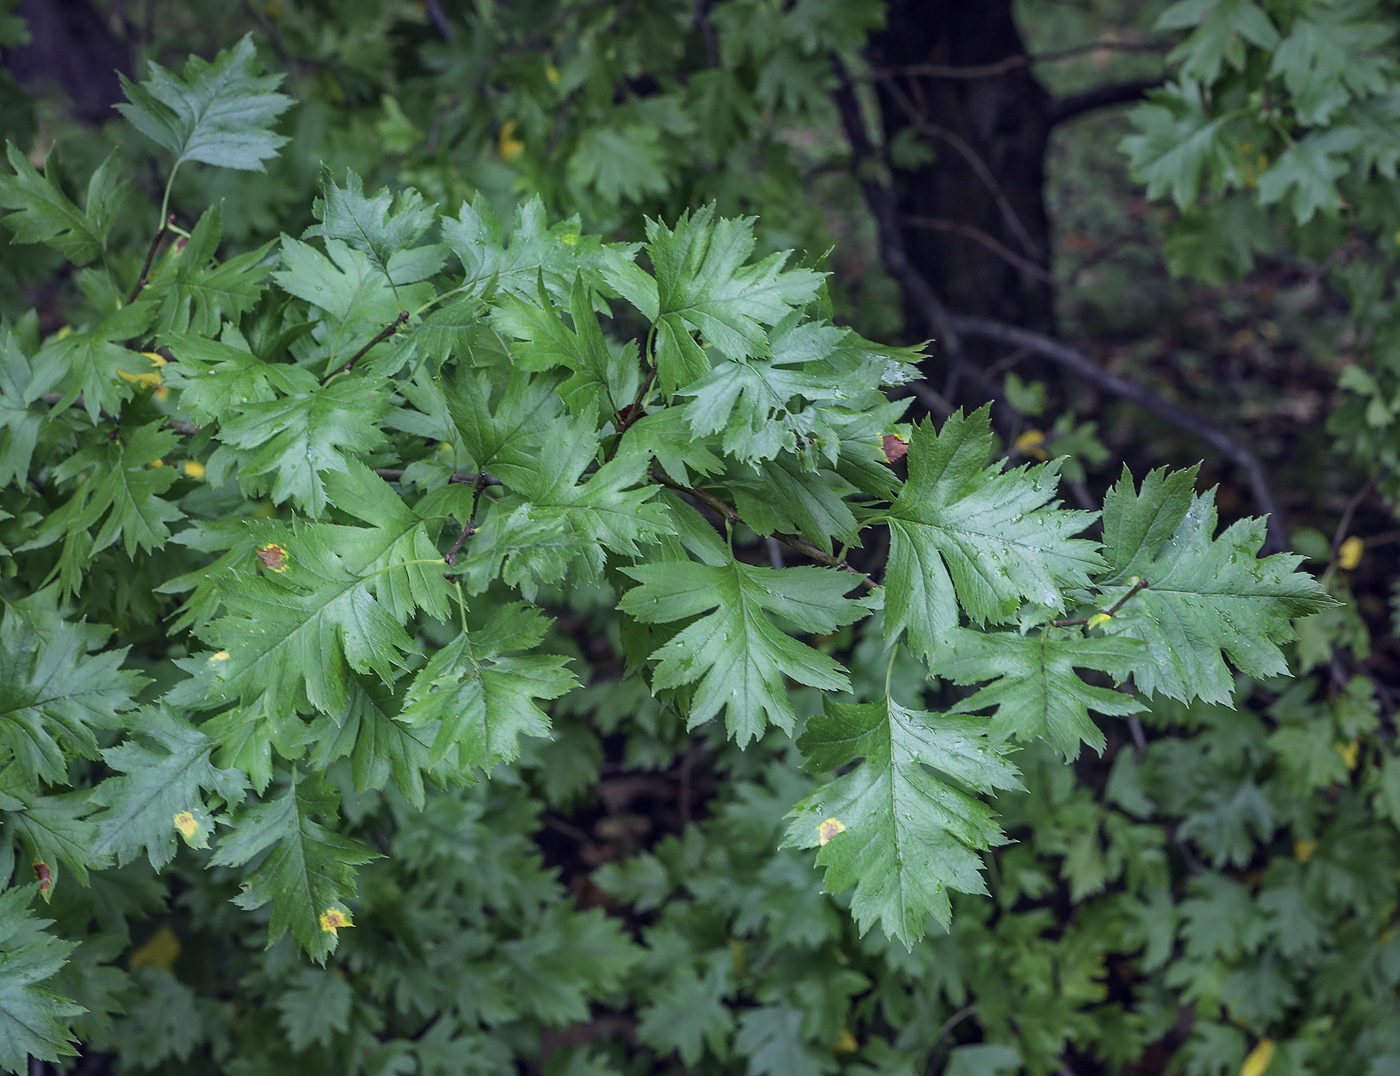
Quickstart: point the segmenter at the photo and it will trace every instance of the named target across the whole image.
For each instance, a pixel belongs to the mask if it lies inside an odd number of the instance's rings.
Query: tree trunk
[[[1045,158],[1051,123],[1051,98],[1022,61],[1026,49],[1012,15],[1012,0],[890,0],[887,29],[873,37],[867,54],[879,77],[876,84],[887,146],[913,137],[937,155],[932,162],[893,169],[892,182],[906,254],[952,313],[985,316],[1042,332],[1054,330],[1053,292],[1049,282],[1050,231],[1044,200]],[[1004,68],[976,79],[901,71],[919,65],[959,68],[1000,64]],[[913,336],[930,331],[915,315],[909,318]]]

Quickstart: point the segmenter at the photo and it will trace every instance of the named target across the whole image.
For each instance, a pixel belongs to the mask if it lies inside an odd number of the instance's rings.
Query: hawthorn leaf
[[[667,407],[647,413],[629,425],[623,435],[618,452],[619,458],[636,452],[649,462],[653,457],[667,475],[687,486],[692,484],[691,472],[705,476],[716,474],[724,468],[723,460],[713,451],[714,439],[697,438],[684,416],[684,408]]]
[[[826,698],[822,713],[811,718],[797,745],[807,759],[806,769],[817,772],[859,764],[795,805],[783,844],[787,847],[818,848],[817,863],[826,867],[826,889],[836,893],[855,885],[851,911],[862,934],[878,921],[888,935],[910,947],[923,936],[929,914],[946,927],[952,915],[948,891],[985,893],[979,852],[1005,843],[1005,838],[979,794],[1022,788],[1016,769],[1004,757],[1005,747],[988,738],[985,721],[974,717],[909,710],[888,699],[864,704],[838,703]]]
[[[348,703],[348,671],[373,672],[387,683],[411,644],[401,621],[368,590],[369,579],[352,571],[327,547],[317,532],[308,528],[258,550],[254,563],[230,576],[223,599],[228,612],[205,628],[201,637],[219,648],[212,654],[191,661],[197,672],[196,682],[171,697],[176,705],[223,706],[231,698],[247,706],[250,720],[260,713],[277,722],[308,708],[324,713],[341,714]]]
[[[98,746],[94,729],[111,728],[132,705],[135,696],[146,682],[137,672],[121,669],[127,648],[88,654],[89,638],[81,626],[56,618],[41,629],[15,605],[9,605],[0,621],[0,746],[18,762],[26,774],[55,785],[67,785],[68,762],[73,757],[97,758]]]
[[[420,811],[426,803],[423,773],[430,769],[429,756],[439,726],[433,723],[411,728],[396,720],[401,703],[384,684],[357,676],[352,677],[349,704],[343,714],[319,716],[305,734],[313,745],[305,763],[314,772],[322,772],[336,759],[349,755],[354,786],[358,793],[385,789],[390,781]]]
[[[89,790],[77,790],[59,795],[40,795],[32,775],[21,775],[19,766],[13,765],[0,772],[0,800],[4,805],[0,812],[0,832],[8,833],[22,841],[32,860],[48,864],[50,871],[50,896],[59,882],[58,863],[72,871],[79,883],[85,886],[89,883],[89,871],[109,866],[110,858],[95,851],[98,835],[97,827],[84,818],[92,809]]]
[[[316,531],[352,574],[364,577],[371,593],[400,621],[406,621],[417,608],[442,621],[450,618],[453,589],[445,580],[441,555],[428,531],[427,519],[405,503],[382,478],[358,459],[346,459],[344,472],[328,471],[322,476],[329,500],[338,509],[370,525],[363,527],[323,524]]]
[[[496,610],[487,626],[462,633],[435,653],[410,684],[399,719],[412,729],[439,722],[439,731],[431,749],[429,766],[450,758],[461,772],[477,767],[488,774],[498,764],[518,758],[520,735],[548,736],[550,721],[534,700],[559,698],[578,684],[565,657],[539,654],[516,655],[517,651],[529,651],[538,645],[550,625],[541,612],[519,602]]]
[[[415,246],[437,221],[436,206],[424,204],[421,194],[410,188],[395,196],[383,187],[371,197],[365,194],[360,176],[350,169],[345,188],[337,186],[330,171],[325,170],[322,181],[322,197],[314,200],[313,213],[321,223],[307,229],[303,238],[319,236],[340,241],[365,254],[391,285],[409,284],[428,279],[441,269],[447,258],[447,248],[439,244]]]
[[[620,202],[640,202],[650,195],[659,195],[666,191],[669,183],[665,153],[660,143],[661,132],[652,126],[639,123],[609,126],[595,125],[586,128],[567,164],[567,178],[574,188],[595,190],[606,205],[616,205]]]
[[[238,170],[264,171],[263,161],[275,156],[288,139],[272,132],[272,123],[293,104],[292,99],[275,91],[282,80],[282,75],[260,75],[253,38],[249,32],[231,49],[221,50],[211,62],[192,55],[178,75],[150,61],[148,77],[138,85],[118,74],[128,102],[115,106],[140,131],[175,156],[174,168],[187,160]]]
[[[77,1040],[69,1028],[70,1019],[87,1010],[44,984],[52,980],[78,943],[56,939],[45,930],[53,921],[34,918],[25,906],[34,898],[35,885],[12,887],[0,892],[0,1067],[16,1073],[29,1071],[32,1059],[54,1062],[65,1056],[77,1056]]]
[[[135,391],[132,384],[121,377],[120,371],[133,374],[149,369],[149,360],[125,346],[126,341],[142,337],[155,315],[154,303],[139,299],[109,313],[87,329],[51,336],[31,361],[37,368],[61,370],[55,386],[62,394],[50,412],[55,414],[67,408],[81,396],[84,408],[93,424],[97,424],[103,411],[119,412],[121,402],[131,398]]]
[[[90,819],[99,832],[92,851],[98,856],[113,855],[120,866],[134,860],[144,848],[152,867],[160,871],[175,856],[177,828],[174,819],[178,813],[206,811],[205,791],[230,805],[242,800],[247,781],[238,770],[217,768],[210,759],[217,743],[166,705],[142,708],[130,723],[133,733],[125,742],[101,752],[105,763],[118,774],[105,779],[90,793],[93,803],[103,808]]]
[[[644,623],[668,623],[700,616],[651,655],[658,661],[651,680],[655,691],[699,682],[689,705],[688,726],[692,729],[725,711],[727,731],[741,747],[762,735],[769,723],[791,733],[796,720],[788,698],[787,679],[826,691],[849,690],[847,672],[833,659],[789,636],[775,625],[769,614],[778,614],[800,631],[828,634],[866,614],[868,605],[845,597],[855,577],[834,570],[811,567],[776,569],[753,566],[731,558],[728,562],[721,565],[679,562],[623,568],[622,572],[641,583],[623,596],[618,609]]]
[[[805,1015],[802,1009],[782,1004],[768,1004],[746,1009],[739,1017],[733,1048],[748,1059],[747,1071],[752,1076],[823,1076],[840,1071],[840,1063],[832,1051],[820,1047],[803,1034]]]
[[[1159,29],[1192,29],[1192,33],[1172,51],[1168,58],[1172,62],[1182,61],[1182,74],[1200,84],[1208,85],[1216,80],[1225,63],[1238,70],[1244,70],[1247,42],[1269,52],[1280,43],[1280,36],[1265,10],[1252,0],[1180,0],[1161,14],[1156,24]]]
[[[274,281],[287,293],[307,301],[321,311],[311,333],[311,346],[303,338],[297,357],[304,362],[322,362],[328,375],[372,340],[388,325],[397,323],[401,312],[423,299],[425,285],[395,288],[370,260],[369,256],[336,238],[325,239],[325,255],[309,245],[283,235],[281,243],[281,256],[284,269],[272,274]]]
[[[822,275],[807,269],[784,269],[788,254],[773,254],[752,265],[745,264],[754,247],[753,218],[716,219],[713,204],[683,215],[673,229],[655,220],[647,221],[648,249],[655,273],[656,300],[653,308],[648,284],[637,296],[634,278],[610,261],[608,280],[655,323],[657,384],[666,397],[708,373],[712,363],[691,332],[697,332],[726,358],[737,361],[771,354],[766,327],[776,325],[794,308],[815,300]]]
[[[635,396],[640,378],[635,345],[611,348],[603,335],[581,276],[573,282],[568,309],[575,327],[571,331],[552,310],[543,288],[533,303],[509,295],[498,300],[492,309],[491,325],[516,342],[510,348],[522,369],[537,371],[563,365],[573,375],[558,388],[560,394],[575,415],[590,409],[616,415]]]
[[[1319,611],[1333,603],[1311,576],[1295,571],[1303,557],[1284,553],[1258,558],[1266,534],[1262,518],[1240,520],[1214,538],[1217,520],[1213,491],[1197,496],[1191,492],[1195,469],[1168,475],[1162,468],[1149,474],[1138,491],[1127,469],[1105,498],[1104,521],[1107,572],[1095,581],[1099,604],[1111,603],[1128,593],[1139,579],[1146,582],[1101,629],[1108,635],[1141,640],[1145,645],[1133,669],[1135,685],[1150,697],[1158,692],[1183,701],[1194,697],[1230,705],[1234,681],[1224,658],[1248,675],[1264,678],[1288,673],[1288,665],[1277,644],[1296,638],[1290,619]]]
[[[1345,204],[1336,182],[1351,171],[1354,166],[1348,155],[1362,143],[1362,131],[1348,127],[1335,127],[1325,131],[1312,133],[1290,145],[1266,172],[1258,177],[1258,193],[1261,204],[1269,205],[1288,200],[1294,216],[1299,224],[1307,224],[1318,211],[1334,216]]]
[[[1053,463],[1002,471],[1002,465],[984,466],[992,444],[988,407],[964,417],[960,411],[949,418],[938,434],[928,422],[915,426],[908,446],[909,478],[890,510],[891,550],[886,582],[886,633],[891,643],[905,632],[914,650],[932,657],[940,634],[958,625],[959,605],[978,625],[1008,620],[1025,600],[1056,611],[1065,608],[1065,588],[1083,585],[1103,563],[1092,541],[1072,538],[1093,521],[1094,513],[1062,510],[1050,503],[1059,480]]]
[[[527,464],[537,456],[561,410],[556,389],[557,382],[548,377],[532,376],[523,371],[513,371],[500,393],[494,393],[487,375],[481,371],[471,372],[459,364],[444,371],[442,385],[449,413],[475,466],[482,471],[494,470],[501,463]]]
[[[1130,112],[1130,120],[1139,132],[1123,139],[1119,147],[1127,154],[1133,177],[1145,183],[1149,198],[1159,198],[1168,191],[1179,209],[1194,204],[1201,188],[1202,174],[1218,183],[1231,174],[1235,148],[1226,132],[1226,118],[1210,116],[1201,89],[1194,82],[1184,81],[1149,94],[1148,100]]]
[[[152,332],[164,336],[174,333],[191,333],[196,340],[215,337],[224,321],[236,321],[253,307],[261,293],[270,268],[261,264],[271,248],[271,242],[221,263],[214,262],[222,232],[220,207],[216,204],[204,213],[186,241],[179,242],[151,275],[143,293],[158,304]]]
[[[240,810],[210,863],[236,868],[264,856],[233,901],[249,911],[271,902],[273,906],[269,927],[269,947],[290,931],[298,946],[318,963],[323,964],[338,944],[338,930],[354,925],[344,905],[355,895],[354,868],[381,857],[363,844],[343,836],[315,819],[335,819],[337,794],[319,778],[296,775],[278,795]]]
[[[178,443],[179,435],[156,421],[124,433],[125,439],[107,440],[83,449],[53,469],[58,482],[79,481],[71,498],[46,518],[34,537],[24,548],[43,548],[62,537],[70,547],[98,522],[102,524],[86,550],[89,554],[107,548],[120,540],[128,557],[139,549],[149,551],[162,547],[172,534],[167,524],[183,518],[181,510],[164,496],[179,477],[177,469],[163,465],[162,457]]]
[[[296,973],[291,982],[279,995],[276,1004],[280,1013],[279,1022],[292,1049],[299,1053],[314,1045],[331,1047],[337,1036],[347,1031],[355,1002],[355,991],[344,976],[326,968],[302,968]]]
[[[392,407],[388,385],[379,378],[341,376],[315,389],[276,399],[241,404],[223,421],[221,437],[226,446],[239,450],[237,469],[240,486],[249,494],[269,493],[274,504],[289,500],[312,517],[322,515],[329,501],[324,480],[325,472],[347,472],[348,454],[368,451],[383,441],[382,419]]]
[[[0,324],[0,487],[25,480],[41,433],[49,419],[49,409],[36,405],[40,397],[49,390],[62,373],[57,368],[33,364],[21,332]]]
[[[14,233],[14,242],[24,244],[43,242],[78,266],[86,265],[106,253],[109,234],[124,200],[126,189],[119,179],[120,167],[115,151],[94,171],[88,185],[84,210],[80,210],[61,190],[56,175],[57,156],[51,150],[42,176],[18,148],[6,140],[7,157],[15,176],[0,175],[0,206],[13,211],[5,217],[6,226]]]
[[[187,333],[165,332],[161,337],[177,360],[162,368],[163,382],[179,392],[180,404],[197,424],[214,423],[235,416],[235,409],[244,404],[268,403],[282,396],[290,397],[315,393],[317,380],[310,371],[285,363],[269,363],[251,353],[245,338],[232,326],[226,326],[219,341]]]
[[[526,463],[499,458],[492,471],[515,493],[500,500],[490,518],[479,528],[458,568],[476,593],[498,576],[530,597],[539,584],[557,581],[575,573],[600,576],[608,550],[634,557],[668,531],[669,515],[664,505],[654,500],[659,487],[645,481],[644,461],[635,455],[608,461],[581,483],[585,469],[594,462],[599,444],[591,411],[569,422],[559,421],[536,455]]]
[[[543,202],[536,195],[517,209],[509,234],[480,194],[469,205],[464,203],[457,218],[443,218],[441,225],[443,238],[464,267],[465,279],[457,291],[468,297],[478,297],[494,289],[530,301],[542,280],[547,293],[557,302],[567,302],[575,278],[582,274],[590,289],[601,283],[600,268],[605,258],[629,260],[638,248],[634,245],[602,244],[597,237],[582,235],[578,216],[548,226]]]
[[[855,389],[853,372],[825,362],[848,333],[820,322],[801,322],[796,311],[786,317],[770,336],[771,354],[766,357],[722,359],[707,373],[680,392],[695,399],[682,410],[695,433],[701,437],[722,433],[724,452],[743,460],[770,458],[782,451],[795,452],[803,429],[793,418],[801,412],[801,401],[827,401],[843,399]],[[885,364],[872,371],[872,389],[878,383]]]
[[[1011,632],[979,632],[955,627],[943,635],[935,667],[940,677],[961,685],[991,681],[953,707],[952,713],[970,713],[995,708],[988,729],[995,740],[1045,738],[1069,761],[1077,757],[1081,741],[1101,753],[1106,739],[1087,711],[1119,716],[1139,712],[1143,706],[1129,694],[1084,682],[1074,670],[1087,669],[1107,673],[1120,682],[1130,676],[1141,657],[1142,644],[1132,638],[1086,637],[1052,628],[1030,635]]]

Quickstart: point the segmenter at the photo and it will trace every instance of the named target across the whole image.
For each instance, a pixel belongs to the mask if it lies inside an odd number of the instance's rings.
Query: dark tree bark
[[[938,155],[933,162],[913,168],[893,168],[892,183],[904,246],[910,261],[953,312],[987,317],[1043,332],[1054,331],[1053,293],[1049,278],[1050,234],[1044,198],[1046,149],[1053,120],[1053,100],[1023,61],[1025,46],[1012,15],[1012,0],[891,0],[886,29],[872,38],[867,55],[875,70],[886,145],[907,128]],[[956,68],[991,65],[1004,68],[976,78],[936,77],[902,71],[922,64]],[[929,329],[910,311],[910,335],[923,335]]]
[[[99,124],[112,116],[111,105],[123,99],[116,71],[132,74],[132,50],[117,37],[105,16],[96,10],[88,0],[22,0],[15,12],[27,22],[31,41],[21,48],[5,51],[0,59],[30,95],[54,89],[69,96],[73,114],[85,123]]]

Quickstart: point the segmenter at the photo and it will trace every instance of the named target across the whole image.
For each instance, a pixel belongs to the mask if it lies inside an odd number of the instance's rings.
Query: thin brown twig
[[[1100,51],[1145,52],[1165,52],[1174,46],[1169,42],[1128,42],[1097,41],[1043,53],[1014,55],[991,63],[976,65],[915,64],[879,69],[863,77],[870,80],[886,75],[948,79],[977,79],[995,76],[1039,63],[1059,62]]]
[[[1330,552],[1332,559],[1336,558],[1345,539],[1352,519],[1356,511],[1374,489],[1378,483],[1380,475],[1373,475],[1347,502],[1330,545]]]
[[[906,224],[916,227],[960,235],[981,245],[1031,277],[1053,287],[1058,287],[1058,283],[1053,275],[1038,264],[1012,250],[984,231],[962,222],[907,214],[903,219]]]
[[[453,483],[464,484],[475,484],[479,482],[486,486],[500,486],[504,484],[497,478],[485,473],[459,473],[451,475],[449,481]],[[389,481],[400,481],[405,473],[404,469],[384,468],[376,468],[373,472]]]
[[[871,589],[876,589],[881,585],[843,560],[823,551],[801,536],[776,532],[770,536],[775,540],[826,566],[850,573],[858,577],[860,583]],[[718,513],[731,524],[743,524],[744,520],[734,508],[719,498],[699,488],[684,485],[659,470],[649,470],[648,475],[654,481],[670,489],[692,496]]]
[[[1093,616],[1104,615],[1110,618],[1114,617],[1129,600],[1141,591],[1149,587],[1149,582],[1144,579],[1138,579],[1128,591],[1119,598],[1117,602],[1101,615],[1097,613]],[[1094,617],[1081,617],[1069,619],[1057,619],[1050,622],[1050,626],[1059,628],[1086,624]]]
[[[901,237],[896,200],[887,185],[871,177],[862,166],[879,158],[868,133],[844,65],[837,55],[830,58],[839,81],[833,95],[852,151],[852,166],[876,226],[879,252],[882,264],[926,322],[928,330],[937,336],[952,372],[967,379],[983,397],[993,401],[993,421],[999,431],[1008,431],[1013,420],[998,391],[963,351],[961,337],[938,296],[909,260]]]
[[[352,371],[358,361],[374,347],[380,343],[396,334],[407,322],[411,316],[409,311],[404,310],[400,312],[397,318],[382,330],[338,368],[324,375],[319,381],[319,385],[324,385],[335,375]]]
[[[886,87],[913,127],[927,137],[942,140],[953,147],[978,177],[993,199],[1001,215],[1022,246],[1026,254],[1034,258],[1045,255],[1015,211],[1003,189],[988,165],[970,144],[956,132],[930,121],[900,88],[896,80],[888,79]]]
[[[980,317],[951,316],[950,320],[960,332],[1024,348],[1066,369],[1091,385],[1136,405],[1205,441],[1233,463],[1243,473],[1257,507],[1267,518],[1264,552],[1279,552],[1288,548],[1288,537],[1261,462],[1251,451],[1211,420],[1165,398],[1146,387],[1127,380],[1102,367],[1074,348],[1032,331]]]
[[[129,305],[134,302],[140,293],[148,283],[148,275],[155,256],[162,240],[176,219],[176,215],[172,212],[165,219],[153,237],[144,260],[137,282],[128,296],[124,305]]]

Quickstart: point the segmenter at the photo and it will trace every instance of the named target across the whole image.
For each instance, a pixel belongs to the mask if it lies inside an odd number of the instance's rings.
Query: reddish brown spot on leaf
[[[282,572],[287,570],[288,565],[286,550],[278,544],[270,544],[256,550],[256,554],[268,569],[275,572]]]
[[[895,434],[884,434],[882,438],[882,445],[885,456],[888,462],[893,463],[907,455],[908,449],[908,443]]]
[[[43,861],[35,860],[32,865],[39,882],[39,893],[46,901],[50,898],[53,880],[53,876],[50,866]]]

